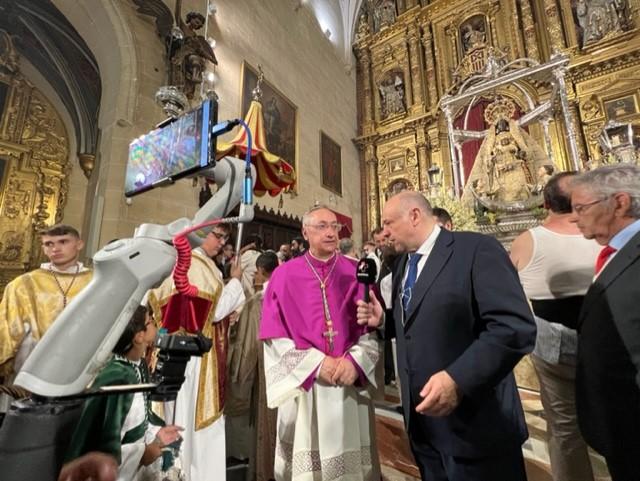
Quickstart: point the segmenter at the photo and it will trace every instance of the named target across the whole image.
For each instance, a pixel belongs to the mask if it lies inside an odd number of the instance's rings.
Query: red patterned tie
[[[597,258],[595,266],[595,274],[597,275],[601,270],[606,263],[608,259],[617,249],[616,249],[608,245],[607,244],[600,252]]]

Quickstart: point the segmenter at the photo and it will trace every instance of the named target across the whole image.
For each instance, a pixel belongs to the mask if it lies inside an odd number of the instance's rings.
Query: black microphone
[[[356,274],[357,282],[365,284],[364,302],[370,303],[369,286],[375,283],[377,274],[377,267],[375,262],[373,259],[365,257],[359,260],[358,262]]]

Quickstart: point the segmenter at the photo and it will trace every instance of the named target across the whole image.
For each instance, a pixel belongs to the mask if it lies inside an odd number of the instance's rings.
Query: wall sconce
[[[442,172],[440,168],[436,164],[432,164],[427,170],[429,181],[429,195],[433,197],[437,196],[439,194],[442,184]]]
[[[631,163],[636,163],[640,149],[640,126],[633,125],[632,123],[621,123],[613,121],[609,121],[603,128],[598,138],[598,141],[604,154],[612,157],[616,162]]]
[[[437,187],[441,186],[441,169],[435,164],[429,167],[427,171],[429,179],[429,183],[430,187]]]

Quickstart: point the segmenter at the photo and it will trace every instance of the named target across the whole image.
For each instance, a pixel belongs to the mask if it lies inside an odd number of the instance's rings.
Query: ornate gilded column
[[[491,41],[491,45],[496,48],[500,46],[498,41],[497,22],[496,17],[500,9],[500,2],[495,2],[491,4],[488,12],[490,27]]]
[[[588,157],[585,140],[582,132],[580,118],[579,110],[578,101],[574,99],[569,102],[569,107],[571,115],[571,119],[576,138],[577,149],[581,167]]]
[[[440,137],[442,134],[436,123],[427,132],[428,143],[429,167],[438,166],[444,174],[444,168],[443,170],[444,161],[441,149],[441,139]],[[429,188],[431,188],[430,178],[428,181]],[[428,169],[427,174],[428,176]]]
[[[418,30],[415,24],[412,24],[409,28],[408,37],[410,70],[413,90],[413,102],[412,111],[417,112],[424,111],[424,106],[426,103],[423,94],[423,84],[422,75],[423,69],[422,65]]]
[[[558,11],[556,0],[544,0],[543,3],[547,29],[549,33],[551,48],[553,52],[562,50],[565,46],[560,17]]]
[[[405,90],[406,100],[406,104],[407,110],[412,109],[415,102],[412,78],[412,74],[409,60],[408,45],[405,45],[397,48],[395,55],[399,65],[402,69],[404,73],[406,92]]]
[[[567,134],[568,146],[569,146],[572,169],[577,171],[580,170],[580,163],[578,149],[574,127],[574,125],[571,114],[567,92],[567,87],[565,79],[567,67],[563,66],[552,71],[557,82],[564,121]]]
[[[379,225],[379,202],[378,187],[377,164],[377,160],[375,154],[375,147],[372,143],[365,146],[365,162],[367,171],[368,185],[368,207],[369,219],[368,232]]]
[[[448,139],[453,179],[455,196],[459,198],[462,194],[462,185],[460,175],[462,162],[458,155],[458,145],[454,137],[453,114],[449,105],[447,105],[442,108],[447,123]]]
[[[539,120],[542,125],[544,135],[545,145],[545,151],[549,160],[555,165],[555,157],[553,151],[549,129],[549,124],[550,120],[549,116],[545,116]]]
[[[454,68],[458,65],[460,61],[458,51],[458,31],[457,26],[452,23],[445,28],[445,33],[449,39],[451,53],[452,59],[452,63],[448,66]],[[446,84],[445,91],[452,83],[451,72],[451,68],[446,71],[447,73],[448,80]]]
[[[363,135],[368,135],[373,132],[374,128],[373,95],[371,81],[371,60],[369,48],[363,48],[356,51],[357,58],[362,75],[362,95],[363,115],[362,117],[363,127],[362,131]]]
[[[540,61],[540,56],[533,15],[531,7],[531,0],[520,0],[520,5],[522,16],[523,33],[526,53],[529,58]]]
[[[424,54],[425,62],[425,77],[426,89],[428,94],[428,98],[424,103],[430,107],[435,105],[438,101],[437,80],[435,66],[435,61],[433,49],[433,43],[429,25],[425,25],[423,29],[422,41],[425,55]]]
[[[419,178],[419,189],[423,192],[427,192],[429,186],[428,171],[429,164],[428,160],[427,143],[428,142],[423,125],[417,127],[416,136],[416,146],[418,158]]]
[[[367,200],[368,194],[368,179],[367,175],[360,175],[360,181],[361,207],[361,225],[363,242],[367,238],[366,234],[368,231],[368,212],[369,208]],[[365,146],[360,138],[353,141],[357,148],[358,154],[358,160],[360,171],[366,173],[365,150]]]

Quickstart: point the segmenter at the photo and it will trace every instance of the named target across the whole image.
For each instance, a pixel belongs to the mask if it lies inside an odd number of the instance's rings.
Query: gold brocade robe
[[[214,423],[223,414],[224,400],[224,382],[226,366],[228,322],[222,321],[214,323],[215,310],[223,288],[222,275],[213,261],[198,251],[193,251],[192,256],[192,263],[188,272],[189,282],[198,288],[194,311],[195,319],[203,335],[213,340],[213,348],[201,358],[196,405],[195,430],[200,430]],[[170,334],[175,333],[185,334],[193,333],[193,329],[187,329],[183,319],[167,319],[165,314],[169,305],[173,302],[185,302],[186,297],[177,292],[172,277],[168,277],[158,288],[149,291],[149,303],[158,326],[167,327]],[[176,323],[182,324],[178,329]]]
[[[59,286],[52,271],[40,268],[24,274],[11,281],[6,287],[0,306],[0,376],[10,378],[15,374],[13,361],[30,327],[30,336],[36,341],[40,339],[49,328],[63,309],[63,295],[61,288],[65,290],[69,289],[67,296],[67,304],[83,289],[87,286],[92,278],[92,271],[86,270],[75,273],[65,273],[57,272],[56,275],[62,287]]]

